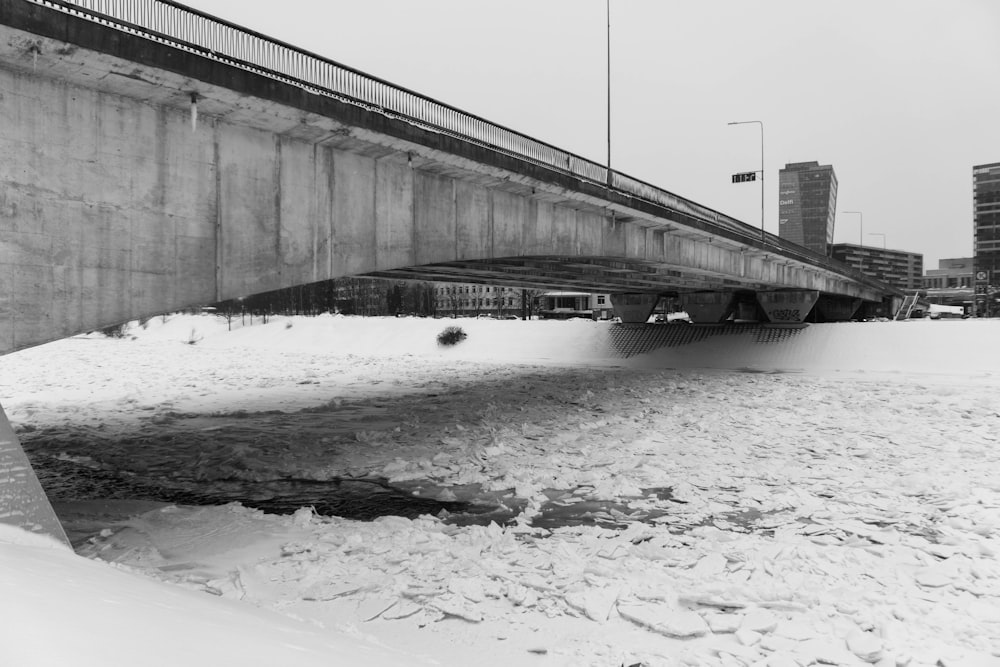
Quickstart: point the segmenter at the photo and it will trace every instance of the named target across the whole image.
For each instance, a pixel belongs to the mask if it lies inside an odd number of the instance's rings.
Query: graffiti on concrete
[[[778,309],[770,312],[769,315],[772,320],[785,321],[793,321],[797,322],[801,321],[800,310],[798,309]]]

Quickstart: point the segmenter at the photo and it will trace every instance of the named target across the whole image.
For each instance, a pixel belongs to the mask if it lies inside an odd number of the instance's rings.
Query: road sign
[[[746,172],[744,173],[738,173],[732,175],[732,183],[751,182],[756,180],[756,172]]]

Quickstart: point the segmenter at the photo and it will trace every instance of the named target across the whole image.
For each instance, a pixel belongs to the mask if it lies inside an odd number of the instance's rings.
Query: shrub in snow
[[[114,338],[124,338],[128,327],[128,322],[104,328],[100,330],[103,335]]]
[[[444,346],[451,346],[460,342],[466,338],[467,334],[460,327],[454,326],[449,326],[439,333],[437,337],[438,344]]]

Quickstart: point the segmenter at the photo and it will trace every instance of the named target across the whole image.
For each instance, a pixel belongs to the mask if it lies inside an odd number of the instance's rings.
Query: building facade
[[[975,285],[977,314],[989,316],[996,315],[999,308],[992,293],[1000,286],[1000,162],[973,166],[973,196]]]
[[[586,318],[597,320],[604,320],[613,318],[613,310],[610,295],[581,292],[554,291],[543,293],[539,299],[538,314],[540,318],[553,319]]]
[[[923,286],[923,254],[844,243],[830,245],[832,257],[880,281],[903,290],[917,290]]]
[[[973,300],[974,272],[974,257],[960,258],[940,259],[938,269],[927,269],[923,281],[923,295],[928,303],[962,308],[964,313],[971,312]]]
[[[974,258],[960,258],[940,259],[938,269],[928,269],[925,273],[922,286],[926,289],[971,289],[974,281]]]
[[[832,166],[812,162],[788,163],[779,172],[779,237],[826,255],[833,240],[837,192],[837,180]]]
[[[519,288],[475,284],[455,283],[436,283],[434,287],[435,303],[435,312],[442,316],[468,317],[489,316],[502,318],[507,317],[522,317],[529,304],[524,300],[536,297],[538,292]]]

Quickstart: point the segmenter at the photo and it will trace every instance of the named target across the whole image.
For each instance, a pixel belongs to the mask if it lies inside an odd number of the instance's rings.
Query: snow
[[[124,340],[84,335],[0,358],[0,399],[29,451],[41,432],[58,457],[149,474],[189,476],[201,490],[220,487],[234,477],[254,486],[287,476],[320,481],[383,477],[426,497],[505,503],[520,512],[512,525],[462,525],[443,516],[385,516],[369,522],[319,516],[307,507],[284,517],[233,504],[194,506],[106,499],[53,498],[78,554],[12,528],[0,528],[0,665],[236,664],[649,665],[1000,665],[1000,449],[1000,358],[998,321],[952,320],[814,325],[801,329],[707,333],[690,324],[654,325],[665,346],[624,358],[650,332],[611,339],[611,323],[322,317],[231,323],[215,316],[174,316],[133,325]],[[447,325],[462,326],[469,338],[453,348],[438,347],[435,336]],[[590,521],[559,521],[586,512]]]

